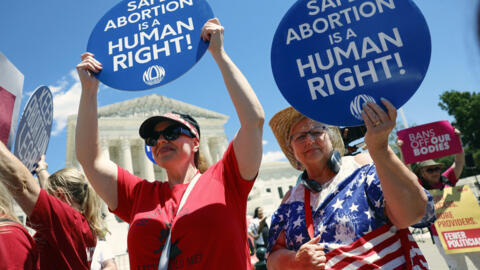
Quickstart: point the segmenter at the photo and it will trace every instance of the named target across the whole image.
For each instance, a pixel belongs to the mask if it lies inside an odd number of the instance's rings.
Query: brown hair
[[[57,197],[61,194],[70,205],[74,202],[81,206],[79,210],[86,218],[92,231],[100,238],[104,237],[107,231],[107,230],[101,217],[101,202],[98,196],[93,189],[88,183],[85,176],[79,170],[72,168],[66,168],[56,172],[49,177],[46,185],[46,189],[48,193]]]
[[[200,153],[200,151],[197,151],[195,154],[194,159],[195,165],[200,172],[200,173],[204,173],[209,167],[210,165],[207,161],[203,154]]]

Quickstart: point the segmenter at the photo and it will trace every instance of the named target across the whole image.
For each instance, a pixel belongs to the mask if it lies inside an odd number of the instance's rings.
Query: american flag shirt
[[[390,223],[385,213],[384,197],[374,164],[370,164],[360,167],[355,161],[353,157],[343,157],[340,171],[331,181],[323,185],[321,191],[317,193],[311,192],[310,204],[312,211],[314,231],[315,236],[321,235],[320,243],[324,244],[327,261],[327,268],[336,269],[371,269],[375,268],[392,269],[429,269],[426,261],[408,229],[398,230]],[[305,221],[304,198],[305,186],[299,182],[291,191],[289,198],[282,203],[272,217],[268,245],[268,251],[270,252],[281,232],[285,231],[286,249],[297,251],[302,245],[310,240]],[[432,196],[425,190],[428,197],[428,201],[426,214],[420,222],[419,226],[428,226],[434,222],[435,216]]]

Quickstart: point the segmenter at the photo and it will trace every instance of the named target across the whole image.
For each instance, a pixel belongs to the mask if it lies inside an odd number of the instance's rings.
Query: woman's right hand
[[[81,55],[82,62],[76,67],[83,89],[98,89],[99,80],[95,77],[93,73],[99,73],[102,68],[102,64],[94,58],[94,54],[86,52]]]
[[[311,270],[325,269],[326,261],[323,244],[318,244],[320,240],[320,235],[303,244],[297,252],[293,264],[295,269],[313,269]]]
[[[37,174],[42,171],[48,169],[48,162],[47,164],[45,155],[42,155],[40,161],[38,161],[34,170]]]
[[[401,148],[402,147],[404,143],[403,140],[397,138],[396,143],[399,148]]]
[[[210,42],[209,46],[209,50],[214,57],[224,51],[224,46],[223,48],[224,40],[224,27],[220,23],[219,18],[212,18],[206,22],[202,29],[201,37],[204,41],[208,41]]]

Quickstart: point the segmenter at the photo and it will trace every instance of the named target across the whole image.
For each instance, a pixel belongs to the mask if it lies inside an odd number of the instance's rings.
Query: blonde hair
[[[3,184],[4,183],[0,182],[0,215],[2,215],[11,220],[15,222],[20,223],[19,219],[17,217],[14,212],[12,205],[13,205],[13,199],[10,195],[7,189]]]
[[[79,170],[72,168],[65,168],[67,169],[62,169],[49,176],[46,186],[46,191],[50,194],[57,197],[61,195],[71,206],[73,202],[77,203],[80,207],[79,211],[84,215],[92,231],[96,233],[97,237],[101,238],[104,237],[107,232],[103,219],[101,217],[101,202],[98,196],[93,189],[88,183],[85,176]]]

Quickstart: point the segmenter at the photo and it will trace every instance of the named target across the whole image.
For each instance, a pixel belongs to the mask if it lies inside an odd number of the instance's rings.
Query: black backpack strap
[[[430,226],[428,228],[431,238],[433,244],[435,244],[435,242],[432,230]]]

